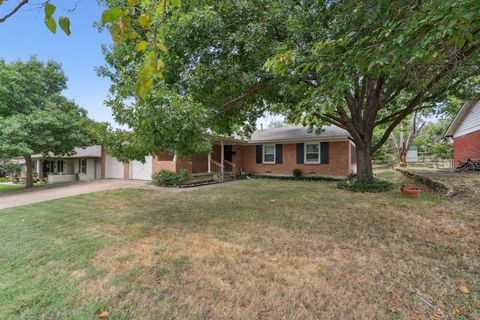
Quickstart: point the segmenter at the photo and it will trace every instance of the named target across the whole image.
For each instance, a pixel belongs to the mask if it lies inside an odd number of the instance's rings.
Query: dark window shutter
[[[296,163],[299,164],[304,164],[304,143],[297,143],[296,146]]]
[[[256,162],[257,164],[261,164],[263,162],[262,159],[263,154],[262,156],[263,150],[262,145],[256,145]]]
[[[275,163],[278,164],[282,164],[283,162],[283,155],[282,153],[283,149],[283,145],[281,144],[277,144],[275,145],[276,149],[275,154],[276,154],[276,158]]]
[[[329,162],[329,142],[321,142],[320,146],[321,164],[328,164]]]

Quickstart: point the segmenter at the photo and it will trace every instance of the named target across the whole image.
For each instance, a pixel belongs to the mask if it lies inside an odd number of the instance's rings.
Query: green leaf
[[[466,40],[470,42],[473,41],[473,34],[469,32],[465,35]]]
[[[102,25],[104,25],[108,23],[113,23],[119,19],[122,15],[122,9],[117,7],[112,7],[112,8],[105,10],[102,14]]]
[[[138,19],[138,21],[141,27],[144,28],[148,28],[150,24],[150,16],[145,14],[142,14]]]
[[[136,92],[139,97],[143,100],[146,100],[151,89],[152,84],[152,80],[150,79],[139,78],[139,79],[136,84]]]
[[[457,49],[462,49],[465,43],[465,39],[461,38],[458,38],[456,42],[456,45]]]
[[[140,41],[136,46],[136,51],[140,52],[145,51],[148,46],[148,42],[146,41]]]
[[[65,17],[59,17],[58,21],[61,28],[68,37],[71,33],[70,26],[70,22],[69,18]]]
[[[44,8],[45,16],[46,18],[51,17],[56,10],[56,6],[50,3],[46,3]]]
[[[54,19],[50,16],[51,17],[46,17],[44,21],[47,27],[52,33],[56,33],[56,23]]]
[[[167,53],[168,53],[168,49],[166,45],[163,43],[159,43],[157,44],[158,50],[159,48],[162,52]]]

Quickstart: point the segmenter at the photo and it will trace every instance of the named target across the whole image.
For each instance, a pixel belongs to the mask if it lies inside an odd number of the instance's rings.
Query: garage
[[[152,158],[151,156],[147,156],[144,163],[140,161],[132,161],[130,162],[129,171],[129,177],[130,179],[139,180],[152,180]]]
[[[124,177],[124,164],[113,157],[107,154],[105,158],[105,177],[108,178],[112,178],[123,179]]]

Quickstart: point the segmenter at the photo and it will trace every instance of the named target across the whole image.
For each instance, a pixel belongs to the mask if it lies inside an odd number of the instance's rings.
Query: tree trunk
[[[356,143],[356,149],[357,175],[359,181],[367,181],[373,179],[373,172],[372,163],[371,150],[369,145],[362,144]]]
[[[26,170],[26,188],[32,188],[33,186],[33,179],[32,160],[31,155],[27,155],[23,158],[25,158]]]
[[[400,168],[401,167],[406,167],[407,165],[406,160],[407,152],[405,150],[401,150],[399,153]]]

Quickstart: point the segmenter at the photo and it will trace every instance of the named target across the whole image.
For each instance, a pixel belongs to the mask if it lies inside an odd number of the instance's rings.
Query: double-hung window
[[[271,145],[263,145],[263,163],[275,164],[275,145],[273,144]]]
[[[87,172],[87,159],[79,159],[79,173],[82,174],[86,174]]]
[[[314,144],[306,143],[305,146],[305,163],[320,163],[320,144],[318,143]]]
[[[62,160],[57,160],[57,173],[63,173],[64,171],[64,161]]]

